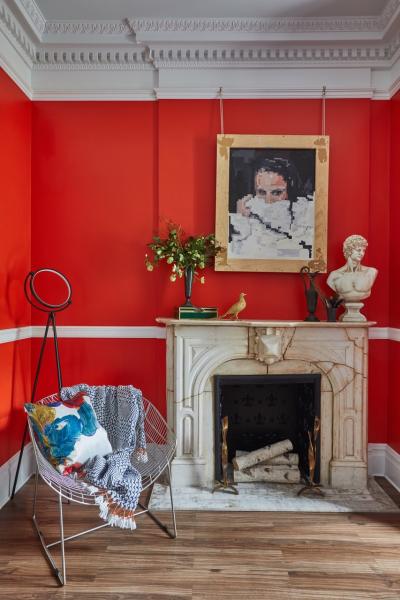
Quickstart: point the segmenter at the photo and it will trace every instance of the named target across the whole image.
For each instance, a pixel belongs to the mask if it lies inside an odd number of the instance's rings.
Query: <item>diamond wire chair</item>
[[[36,462],[36,469],[32,519],[44,551],[56,577],[62,586],[66,584],[66,573],[65,542],[82,536],[86,534],[108,526],[108,523],[65,537],[64,533],[63,506],[62,498],[83,505],[96,505],[96,494],[89,494],[87,486],[82,482],[72,476],[60,474],[47,460],[38,446],[32,426],[28,417],[28,425]],[[174,539],[177,537],[177,532],[172,490],[170,464],[176,448],[176,437],[160,413],[149,400],[143,398],[144,418],[144,428],[146,437],[148,462],[142,462],[133,457],[131,461],[133,466],[138,470],[142,478],[142,492],[152,486],[165,470],[168,474],[168,484],[170,492],[172,525],[172,531],[155,516],[146,505],[139,502],[140,511],[135,513],[135,517],[147,513],[158,526],[170,537]],[[60,539],[51,543],[47,543],[41,530],[36,515],[36,506],[39,474],[44,481],[58,496]],[[61,574],[49,549],[57,545],[61,546],[62,573]],[[44,402],[58,398],[56,393],[39,401]]]

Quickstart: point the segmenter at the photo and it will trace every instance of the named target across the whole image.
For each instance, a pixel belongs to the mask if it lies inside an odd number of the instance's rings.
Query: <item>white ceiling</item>
[[[400,88],[400,0],[0,0],[0,64],[30,97],[38,99],[72,99],[153,100],[157,98],[215,98],[221,88],[226,98],[319,98],[324,86],[328,97],[389,98]]]
[[[333,17],[375,16],[381,14],[389,0],[200,0],[45,0],[35,0],[46,20],[120,20],[126,18],[147,18],[168,17],[172,18],[189,17],[195,18],[252,17]]]

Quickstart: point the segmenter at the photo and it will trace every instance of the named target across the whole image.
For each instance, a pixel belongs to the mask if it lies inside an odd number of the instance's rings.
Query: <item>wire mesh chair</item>
[[[105,523],[96,527],[65,537],[64,532],[63,509],[63,498],[81,505],[96,505],[97,493],[89,493],[87,486],[81,481],[69,475],[65,476],[58,472],[48,461],[39,447],[29,417],[28,425],[36,462],[36,468],[32,519],[44,551],[55,575],[61,585],[66,585],[66,571],[65,542],[79,537],[110,525]],[[170,493],[172,526],[172,530],[160,521],[148,507],[148,503],[139,502],[138,506],[141,510],[135,513],[135,517],[147,513],[157,525],[170,537],[174,539],[177,537],[176,521],[173,500],[170,464],[176,448],[176,437],[160,413],[149,400],[143,398],[144,420],[144,427],[147,445],[146,449],[148,458],[147,462],[138,461],[133,455],[131,460],[132,464],[141,474],[142,482],[142,491],[149,489],[165,471],[168,475],[167,479]],[[39,475],[44,481],[58,496],[60,539],[51,543],[47,543],[39,526],[36,514],[36,505],[38,490],[38,481]],[[60,544],[62,568],[60,572],[49,549]],[[58,398],[57,393],[38,401],[45,403]]]

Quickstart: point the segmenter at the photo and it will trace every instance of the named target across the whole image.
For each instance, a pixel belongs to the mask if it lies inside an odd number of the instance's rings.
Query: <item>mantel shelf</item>
[[[322,327],[337,328],[367,328],[375,326],[376,322],[372,321],[356,322],[329,322],[325,321],[313,322],[290,320],[257,320],[243,319],[233,320],[211,319],[178,319],[158,317],[155,322],[169,326],[196,326],[203,327],[207,326],[238,327],[265,327],[292,328],[305,327],[318,328]]]

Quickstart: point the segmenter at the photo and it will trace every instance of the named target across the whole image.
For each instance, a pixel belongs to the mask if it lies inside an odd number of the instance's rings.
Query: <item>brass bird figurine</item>
[[[242,292],[241,294],[240,292],[239,300],[235,303],[220,317],[221,319],[230,316],[231,319],[236,319],[237,321],[239,313],[243,311],[246,307],[246,302],[245,298],[246,294]]]

